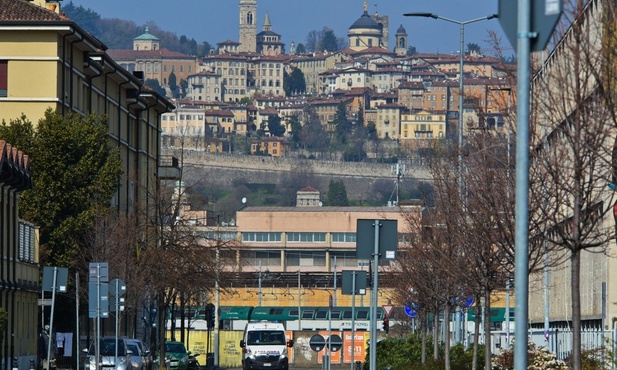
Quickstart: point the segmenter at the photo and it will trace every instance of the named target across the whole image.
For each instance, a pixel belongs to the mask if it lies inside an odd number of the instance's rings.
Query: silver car
[[[146,348],[142,341],[138,339],[127,339],[127,344],[129,351],[131,351],[130,359],[132,370],[151,370],[151,362],[150,351],[146,349]]]
[[[100,345],[99,352],[100,350],[99,370],[131,370],[130,359],[131,351],[128,349],[126,339],[120,338],[117,339],[118,346],[116,351],[116,337],[103,337],[99,341]],[[96,352],[95,343],[92,344],[87,354],[87,361],[85,365],[86,370],[96,370]],[[116,361],[116,354],[117,356],[117,364]]]

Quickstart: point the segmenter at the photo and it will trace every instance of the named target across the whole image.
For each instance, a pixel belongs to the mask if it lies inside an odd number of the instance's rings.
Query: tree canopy
[[[348,206],[349,203],[345,186],[342,180],[338,181],[330,180],[327,198],[327,202],[329,206]]]
[[[40,227],[41,264],[48,265],[74,267],[79,258],[79,249],[86,244],[85,240],[92,227],[97,210],[108,209],[110,201],[117,189],[122,172],[120,155],[109,146],[108,129],[104,117],[91,115],[86,117],[71,113],[65,117],[49,109],[36,127],[24,116],[7,123],[3,121],[0,127],[0,137],[6,138],[30,156],[33,188],[23,192],[20,201],[20,213],[23,218]]]

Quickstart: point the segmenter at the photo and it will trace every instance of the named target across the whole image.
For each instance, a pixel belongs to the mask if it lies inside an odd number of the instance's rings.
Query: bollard
[[[17,358],[13,358],[12,365],[12,369],[14,370],[18,370],[19,366],[18,367],[18,362]]]
[[[362,370],[362,365],[361,361],[356,361],[355,364],[355,370]]]
[[[35,363],[33,359],[32,358],[29,362],[29,368],[30,370],[34,370],[35,368]]]

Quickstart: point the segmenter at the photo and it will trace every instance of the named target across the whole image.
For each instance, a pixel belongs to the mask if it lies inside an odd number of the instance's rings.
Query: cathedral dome
[[[381,26],[373,19],[370,17],[367,11],[365,11],[359,19],[355,21],[349,29],[349,30],[356,29],[372,29],[381,30]]]

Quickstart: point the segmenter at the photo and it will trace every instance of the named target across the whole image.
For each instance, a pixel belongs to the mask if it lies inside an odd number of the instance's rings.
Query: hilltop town
[[[469,48],[463,55],[463,76],[459,75],[461,55],[417,53],[408,43],[408,36],[404,26],[389,25],[388,15],[369,14],[367,5],[358,10],[360,17],[349,26],[346,47],[340,51],[334,46],[321,51],[307,52],[303,45],[291,43],[288,52],[268,13],[264,14],[262,31],[257,30],[257,0],[239,0],[238,40],[222,40],[205,58],[168,50],[149,29],[134,38],[132,50],[107,50],[108,55],[116,62],[171,99],[176,109],[162,115],[162,145],[164,149],[183,149],[216,153],[230,153],[321,158],[327,152],[341,154],[335,158],[350,161],[361,161],[373,158],[400,158],[424,156],[439,139],[456,137],[460,123],[465,136],[469,130],[502,128],[510,105],[510,89],[514,76],[514,66],[496,57],[484,55],[480,48]],[[320,41],[336,45],[336,37],[326,30]],[[389,43],[390,29],[396,27],[393,44]],[[462,77],[463,100],[459,95]]]

